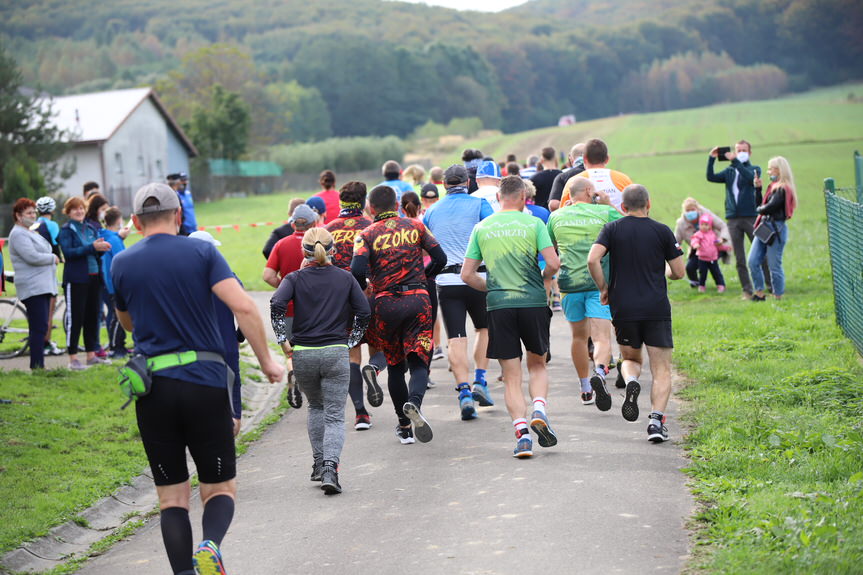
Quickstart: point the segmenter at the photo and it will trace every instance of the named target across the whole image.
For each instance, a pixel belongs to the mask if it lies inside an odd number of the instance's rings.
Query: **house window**
[[[137,158],[138,172],[139,176],[144,176],[146,175],[145,170],[145,164],[144,157],[140,154]]]
[[[155,163],[156,163],[156,165],[157,177],[160,181],[165,179],[165,177],[162,162],[161,160],[157,159]]]
[[[122,155],[120,152],[118,152],[114,154],[116,174],[123,174],[123,170]]]

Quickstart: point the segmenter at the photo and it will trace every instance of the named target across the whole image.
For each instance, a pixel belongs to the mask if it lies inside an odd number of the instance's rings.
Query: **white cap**
[[[216,240],[208,231],[199,230],[191,233],[188,237],[204,241],[216,246],[222,245],[220,241]]]

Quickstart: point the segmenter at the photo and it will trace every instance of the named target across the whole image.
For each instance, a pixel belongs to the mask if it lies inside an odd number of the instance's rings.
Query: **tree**
[[[246,152],[251,121],[249,105],[244,102],[238,93],[228,91],[218,83],[211,87],[209,101],[197,106],[193,112],[191,121],[184,127],[203,157],[233,160],[237,160]]]
[[[58,160],[68,148],[69,135],[53,124],[50,102],[35,92],[28,92],[23,89],[21,74],[14,59],[7,55],[4,44],[0,44],[0,173],[2,188],[0,192],[0,202],[9,202],[20,196],[38,197],[59,187],[59,179],[68,175],[69,170],[58,168]]]

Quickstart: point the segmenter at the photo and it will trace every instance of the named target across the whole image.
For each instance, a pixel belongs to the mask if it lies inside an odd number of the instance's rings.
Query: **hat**
[[[187,181],[189,179],[188,174],[184,172],[179,172],[181,173],[177,174],[179,180],[183,180]]]
[[[181,179],[180,174],[178,173],[167,174],[166,179],[169,183],[170,182],[176,181]]]
[[[420,196],[423,198],[430,199],[439,198],[439,193],[438,189],[436,185],[432,183],[428,183],[422,186]]]
[[[476,177],[477,179],[484,178],[488,178],[501,179],[500,167],[493,161],[486,161],[488,160],[482,162],[482,163],[477,170]]]
[[[448,167],[444,173],[444,183],[448,185],[456,185],[467,182],[469,180],[468,169],[461,165],[455,164]]]
[[[713,219],[710,214],[705,213],[699,218],[699,222],[702,223],[713,224]]]
[[[161,183],[151,183],[143,186],[135,194],[133,202],[133,214],[138,215],[149,213],[168,211],[180,208],[179,198],[174,190],[165,184]],[[144,207],[145,202],[152,198],[156,199],[159,204],[146,207]]]
[[[291,223],[301,219],[310,222],[315,222],[318,218],[318,213],[307,204],[302,204],[296,207],[289,221]]]
[[[306,200],[306,205],[316,212],[323,218],[326,214],[326,204],[323,198],[317,196],[313,196]]]
[[[199,230],[191,233],[188,237],[204,241],[216,246],[222,245],[220,241],[216,240],[208,231]]]

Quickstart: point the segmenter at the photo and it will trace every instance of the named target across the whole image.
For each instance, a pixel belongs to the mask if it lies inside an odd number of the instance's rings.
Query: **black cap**
[[[420,195],[422,198],[431,199],[439,197],[439,193],[438,189],[436,185],[432,183],[427,183],[422,186]]]
[[[444,174],[444,183],[451,186],[467,182],[469,178],[468,172],[464,165],[459,164],[455,164],[447,168]]]

